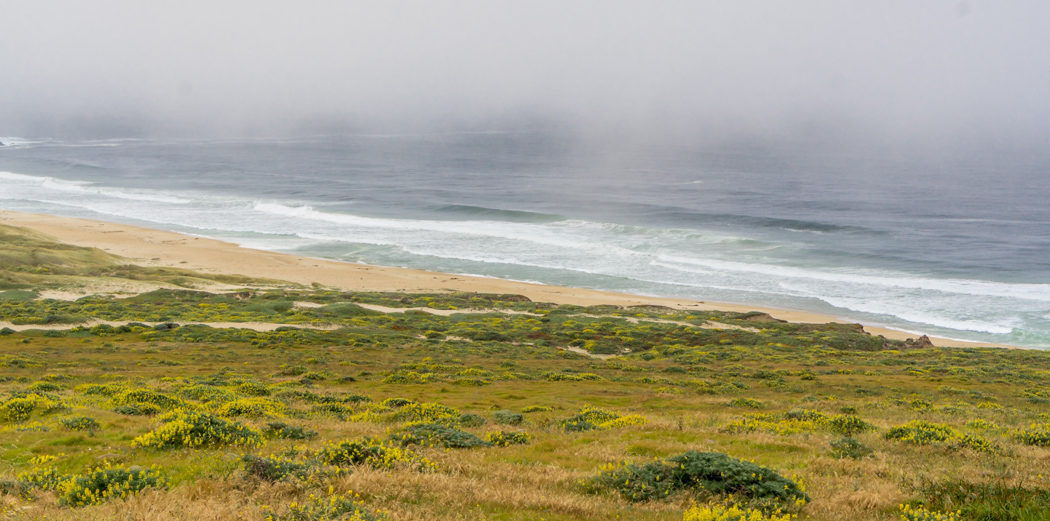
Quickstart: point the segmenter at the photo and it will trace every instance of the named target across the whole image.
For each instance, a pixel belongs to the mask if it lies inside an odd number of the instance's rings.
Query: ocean
[[[972,147],[859,146],[813,142],[617,143],[554,132],[492,132],[320,136],[288,139],[177,140],[153,139],[74,140],[0,137],[0,209],[108,220],[220,239],[249,247],[351,262],[405,267],[613,291],[814,311],[864,323],[958,339],[1050,349],[1050,150]]]

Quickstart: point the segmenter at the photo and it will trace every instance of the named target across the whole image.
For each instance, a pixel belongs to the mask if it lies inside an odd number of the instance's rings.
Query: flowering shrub
[[[5,418],[14,421],[26,421],[34,410],[45,414],[70,408],[60,397],[44,392],[37,392],[20,392],[12,393],[12,397],[0,407],[0,418]]]
[[[206,403],[216,401],[227,401],[235,399],[236,395],[231,391],[210,385],[193,385],[179,389],[177,394],[182,397],[200,401]]]
[[[544,375],[545,379],[549,381],[583,381],[585,380],[598,381],[605,380],[601,376],[591,373],[555,373],[551,372]]]
[[[960,521],[961,511],[957,512],[948,512],[930,511],[920,506],[916,507],[903,504],[899,506],[901,521]]]
[[[135,389],[122,392],[113,396],[113,401],[115,405],[143,404],[149,404],[164,409],[171,409],[180,405],[180,401],[161,393],[146,389]]]
[[[228,445],[239,445],[252,446],[261,444],[261,433],[255,429],[236,422],[225,420],[211,414],[192,412],[180,412],[170,417],[165,425],[132,440],[132,445],[137,447],[163,449],[190,447],[192,448]]]
[[[477,368],[468,368],[461,371],[456,376],[466,376],[489,377],[493,376],[491,372],[483,369]]]
[[[32,489],[49,490],[55,490],[59,484],[70,478],[60,473],[54,467],[48,466],[21,473],[17,477],[17,481]]]
[[[737,398],[727,403],[726,405],[732,407],[741,407],[759,409],[764,407],[763,403],[757,400],[750,398]]]
[[[527,444],[530,438],[529,434],[525,432],[494,431],[486,433],[486,441],[494,445],[503,447],[515,444]]]
[[[412,421],[451,424],[457,423],[460,417],[460,413],[454,408],[438,403],[420,402],[405,405],[394,415],[394,419],[400,421]]]
[[[741,509],[735,506],[726,507],[718,506],[694,506],[684,513],[683,521],[790,521],[793,516],[789,514],[782,514],[776,513],[767,515],[760,510],[746,509]]]
[[[591,406],[584,406],[578,414],[561,422],[566,431],[573,432],[578,432],[599,429],[617,428],[629,425],[638,425],[646,423],[646,419],[639,415],[633,415],[623,416],[619,414],[599,408]]]
[[[409,371],[407,372],[398,372],[390,375],[383,379],[383,383],[390,384],[413,384],[430,383],[439,379],[441,377],[434,373],[420,373],[413,371]]]
[[[39,381],[32,384],[25,389],[28,391],[52,392],[61,391],[63,388],[59,385],[51,382],[45,381]]]
[[[328,495],[319,497],[311,494],[308,500],[302,503],[296,502],[289,504],[284,513],[279,514],[267,507],[266,521],[326,521],[330,520],[351,521],[379,521],[387,519],[385,513],[371,512],[351,491],[344,495],[335,494],[330,487]]]
[[[853,415],[829,415],[811,410],[798,410],[784,413],[757,414],[749,415],[723,426],[720,430],[727,433],[746,433],[758,431],[762,431],[780,435],[786,435],[804,432],[813,432],[823,430],[849,437],[858,433],[875,429],[870,424]]]
[[[1012,435],[1016,440],[1023,444],[1042,447],[1050,447],[1050,423],[1044,423],[1040,424],[1033,424],[1026,430],[1018,430]]]
[[[407,466],[422,471],[434,470],[436,466],[429,460],[418,456],[413,452],[392,443],[386,443],[377,439],[366,437],[356,440],[349,440],[338,443],[328,443],[317,455],[322,462],[333,465],[365,465],[378,469],[388,469],[400,466]]]
[[[530,405],[522,409],[522,413],[545,412],[552,411],[552,408],[544,406]]]
[[[379,422],[382,418],[375,412],[371,410],[367,410],[362,412],[358,413],[345,417],[345,420],[353,422]]]
[[[60,494],[60,502],[65,505],[75,507],[98,504],[112,498],[125,498],[147,488],[166,488],[166,482],[161,476],[159,469],[154,467],[149,469],[97,468],[86,475],[69,479],[58,484],[57,489]]]
[[[906,424],[892,428],[885,435],[885,439],[893,439],[919,445],[939,444],[950,447],[958,447],[967,448],[979,451],[990,451],[994,448],[989,441],[981,436],[964,434],[947,425],[933,423],[922,420],[915,420]]]
[[[76,387],[76,391],[82,394],[92,395],[112,396],[124,392],[128,390],[125,385],[116,383],[110,383],[108,384],[87,384]]]
[[[113,411],[121,414],[135,416],[151,416],[160,413],[161,409],[155,405],[147,403],[143,404],[138,404],[136,403],[114,407]]]
[[[998,429],[1000,427],[995,423],[987,420],[976,418],[971,420],[966,423],[967,426],[972,428],[984,430]]]
[[[0,412],[4,418],[14,421],[23,421],[29,418],[30,415],[37,405],[37,401],[30,398],[15,398],[4,403]]]
[[[260,383],[252,381],[244,381],[237,386],[237,391],[243,395],[260,397],[265,396],[269,396],[271,393],[269,389],[264,385]]]
[[[644,425],[647,421],[642,415],[627,415],[604,422],[599,423],[596,427],[599,429],[605,429],[618,428],[635,425]]]

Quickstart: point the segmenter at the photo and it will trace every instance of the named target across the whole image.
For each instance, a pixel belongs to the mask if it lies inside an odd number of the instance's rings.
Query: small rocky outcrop
[[[935,347],[933,343],[928,336],[924,334],[917,339],[907,338],[904,343],[906,348],[919,349]]]

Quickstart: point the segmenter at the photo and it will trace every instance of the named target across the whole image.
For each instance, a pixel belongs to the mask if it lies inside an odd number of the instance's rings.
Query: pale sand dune
[[[115,223],[0,210],[0,223],[32,229],[66,243],[97,248],[127,258],[138,265],[175,267],[209,273],[238,275],[282,280],[305,285],[317,284],[344,290],[427,292],[450,291],[521,294],[533,300],[578,305],[609,304],[623,306],[656,305],[685,310],[760,311],[790,322],[824,323],[845,321],[833,316],[794,310],[787,310],[748,305],[641,296],[584,289],[544,285],[409,269],[364,265],[323,260],[245,248],[221,241]],[[910,338],[918,335],[878,327],[864,326],[869,333],[896,339]],[[1014,347],[1004,345],[958,341],[931,337],[935,345]]]

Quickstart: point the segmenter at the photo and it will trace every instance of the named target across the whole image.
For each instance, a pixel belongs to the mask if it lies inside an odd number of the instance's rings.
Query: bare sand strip
[[[346,263],[252,249],[221,241],[115,223],[0,210],[0,223],[34,230],[69,244],[97,248],[126,258],[137,265],[174,267],[206,273],[236,275],[283,280],[304,285],[316,284],[348,291],[378,291],[431,292],[454,291],[524,295],[532,300],[586,306],[604,304],[623,306],[656,305],[682,310],[759,311],[788,322],[822,323],[847,321],[830,315],[749,305],[642,296],[585,289],[554,286],[409,269]],[[999,344],[960,341],[931,337],[935,346],[1016,347]],[[869,333],[901,340],[919,335],[874,326],[864,326]]]

